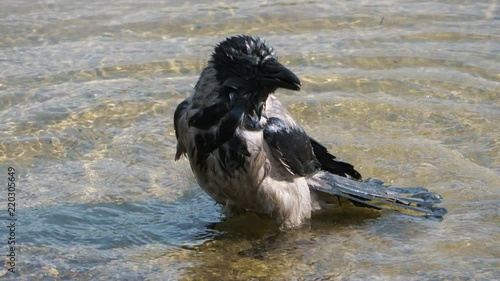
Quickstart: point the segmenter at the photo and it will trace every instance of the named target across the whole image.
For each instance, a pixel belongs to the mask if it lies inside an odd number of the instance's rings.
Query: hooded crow
[[[227,38],[216,46],[207,66],[203,70],[191,96],[179,104],[173,117],[177,141],[176,160],[186,154],[200,187],[207,193],[231,215],[247,211],[269,215],[281,229],[297,228],[310,220],[312,213],[330,209],[336,197],[345,197],[358,206],[398,211],[408,215],[419,216],[441,220],[447,210],[433,205],[442,202],[442,197],[421,187],[401,188],[387,186],[377,180],[361,180],[361,176],[350,164],[339,161],[320,143],[308,135],[273,94],[279,88],[299,91],[302,83],[295,74],[280,63],[273,49],[260,39],[244,35]]]

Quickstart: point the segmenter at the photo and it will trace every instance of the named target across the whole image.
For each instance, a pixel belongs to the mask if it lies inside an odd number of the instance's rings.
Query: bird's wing
[[[325,172],[318,172],[308,179],[309,188],[317,192],[340,196],[347,198],[357,206],[361,206],[379,209],[383,209],[401,212],[407,215],[414,216],[423,216],[430,219],[441,221],[443,216],[447,213],[446,209],[433,205],[441,203],[444,199],[440,195],[430,192],[426,189],[421,187],[412,187],[404,188],[388,186],[384,185],[382,181],[370,179],[363,181],[356,181]]]
[[[176,138],[179,139],[180,119],[183,114],[185,115],[185,112],[188,106],[190,100],[186,99],[180,103],[177,107],[174,114],[174,127],[176,135]]]
[[[236,96],[229,87],[212,91],[211,94],[212,100],[203,102],[204,92],[200,90],[191,97],[179,104],[174,114],[174,125],[178,142],[177,148],[176,159],[178,159],[182,154],[187,152],[187,147],[192,155],[196,151],[199,157],[207,155],[231,139],[235,131],[240,124],[245,113],[246,106],[248,102],[245,96],[241,97],[229,98]],[[191,148],[187,143],[191,143]]]
[[[189,104],[189,99],[186,99],[178,105],[175,111],[174,116],[174,126],[177,142],[178,140],[177,147],[177,151],[175,156],[175,160],[179,159],[181,155],[186,153],[186,149],[180,138],[180,134],[184,133],[182,132],[181,123],[184,120],[180,120],[186,118],[186,111]]]
[[[313,149],[309,137],[300,126],[295,126],[277,117],[270,117],[267,121],[263,133],[264,139],[272,150],[274,158],[275,156],[291,174],[305,176],[313,173],[319,170],[320,165],[313,152]]]
[[[321,169],[340,176],[345,177],[350,177],[357,180],[361,180],[362,177],[360,173],[356,171],[352,165],[348,163],[343,162],[334,160],[336,157],[328,152],[327,148],[322,145],[314,139],[310,137],[310,141],[312,145],[314,153],[316,157],[321,165]]]
[[[271,148],[275,157],[293,174],[305,175],[321,169],[343,177],[349,177],[357,180],[361,179],[361,175],[350,164],[334,160],[336,157],[329,153],[326,148],[314,139],[308,136],[301,126],[294,120],[290,114],[274,95],[270,95],[266,105],[266,113],[268,120],[264,132],[264,136],[265,140]]]

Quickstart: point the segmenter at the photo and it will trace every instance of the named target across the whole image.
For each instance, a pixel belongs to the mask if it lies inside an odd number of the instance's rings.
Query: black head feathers
[[[210,62],[216,70],[216,77],[219,83],[225,88],[238,89],[242,92],[252,93],[256,95],[262,95],[263,101],[269,93],[273,92],[278,88],[284,88],[294,90],[299,90],[301,84],[299,78],[284,66],[279,63],[274,51],[271,47],[267,46],[265,42],[257,38],[245,35],[228,37],[216,46]]]
[[[247,64],[255,66],[260,65],[270,59],[278,59],[272,47],[267,46],[265,41],[246,35],[240,35],[227,38],[216,46],[211,60],[217,64],[224,64],[229,65],[237,63],[238,64]]]

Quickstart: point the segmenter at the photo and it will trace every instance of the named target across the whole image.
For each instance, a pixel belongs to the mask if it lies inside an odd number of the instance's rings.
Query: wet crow
[[[174,114],[174,125],[178,142],[175,160],[186,154],[192,169],[202,189],[231,214],[247,211],[270,215],[282,230],[301,226],[311,218],[311,214],[330,208],[337,197],[345,197],[358,206],[396,210],[407,214],[439,219],[446,213],[446,209],[433,206],[442,201],[442,197],[423,188],[399,188],[387,186],[377,180],[361,181],[361,176],[350,164],[338,161],[325,147],[308,135],[273,94],[279,88],[299,91],[301,84],[299,78],[291,71],[279,63],[275,51],[261,39],[244,35],[227,38],[217,45],[207,65],[203,70],[191,96],[179,104]]]

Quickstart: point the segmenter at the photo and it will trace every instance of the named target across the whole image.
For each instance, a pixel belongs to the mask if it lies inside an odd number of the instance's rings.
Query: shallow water
[[[176,280],[287,280],[299,278],[325,280],[491,280],[499,277],[500,259],[500,66],[500,10],[498,1],[399,1],[217,2],[213,4],[179,1],[86,1],[2,1],[0,12],[0,170],[6,183],[8,166],[16,168],[17,275],[12,275],[5,266],[0,269],[2,278],[25,280],[71,279]],[[221,211],[198,187],[185,159],[174,163],[175,141],[172,120],[174,107],[190,93],[215,44],[226,36],[245,33],[265,38],[276,49],[282,63],[294,71],[304,83],[302,92],[280,91],[277,95],[310,134],[323,142],[340,159],[354,164],[364,177],[374,177],[399,186],[424,186],[444,196],[449,213],[442,223],[411,219],[394,214],[346,207],[334,213],[315,217],[309,229],[275,236],[271,222],[249,215],[222,223]],[[7,234],[2,229],[2,252],[7,253]],[[3,211],[6,207],[7,190],[0,192]],[[6,211],[0,218],[8,226]]]

